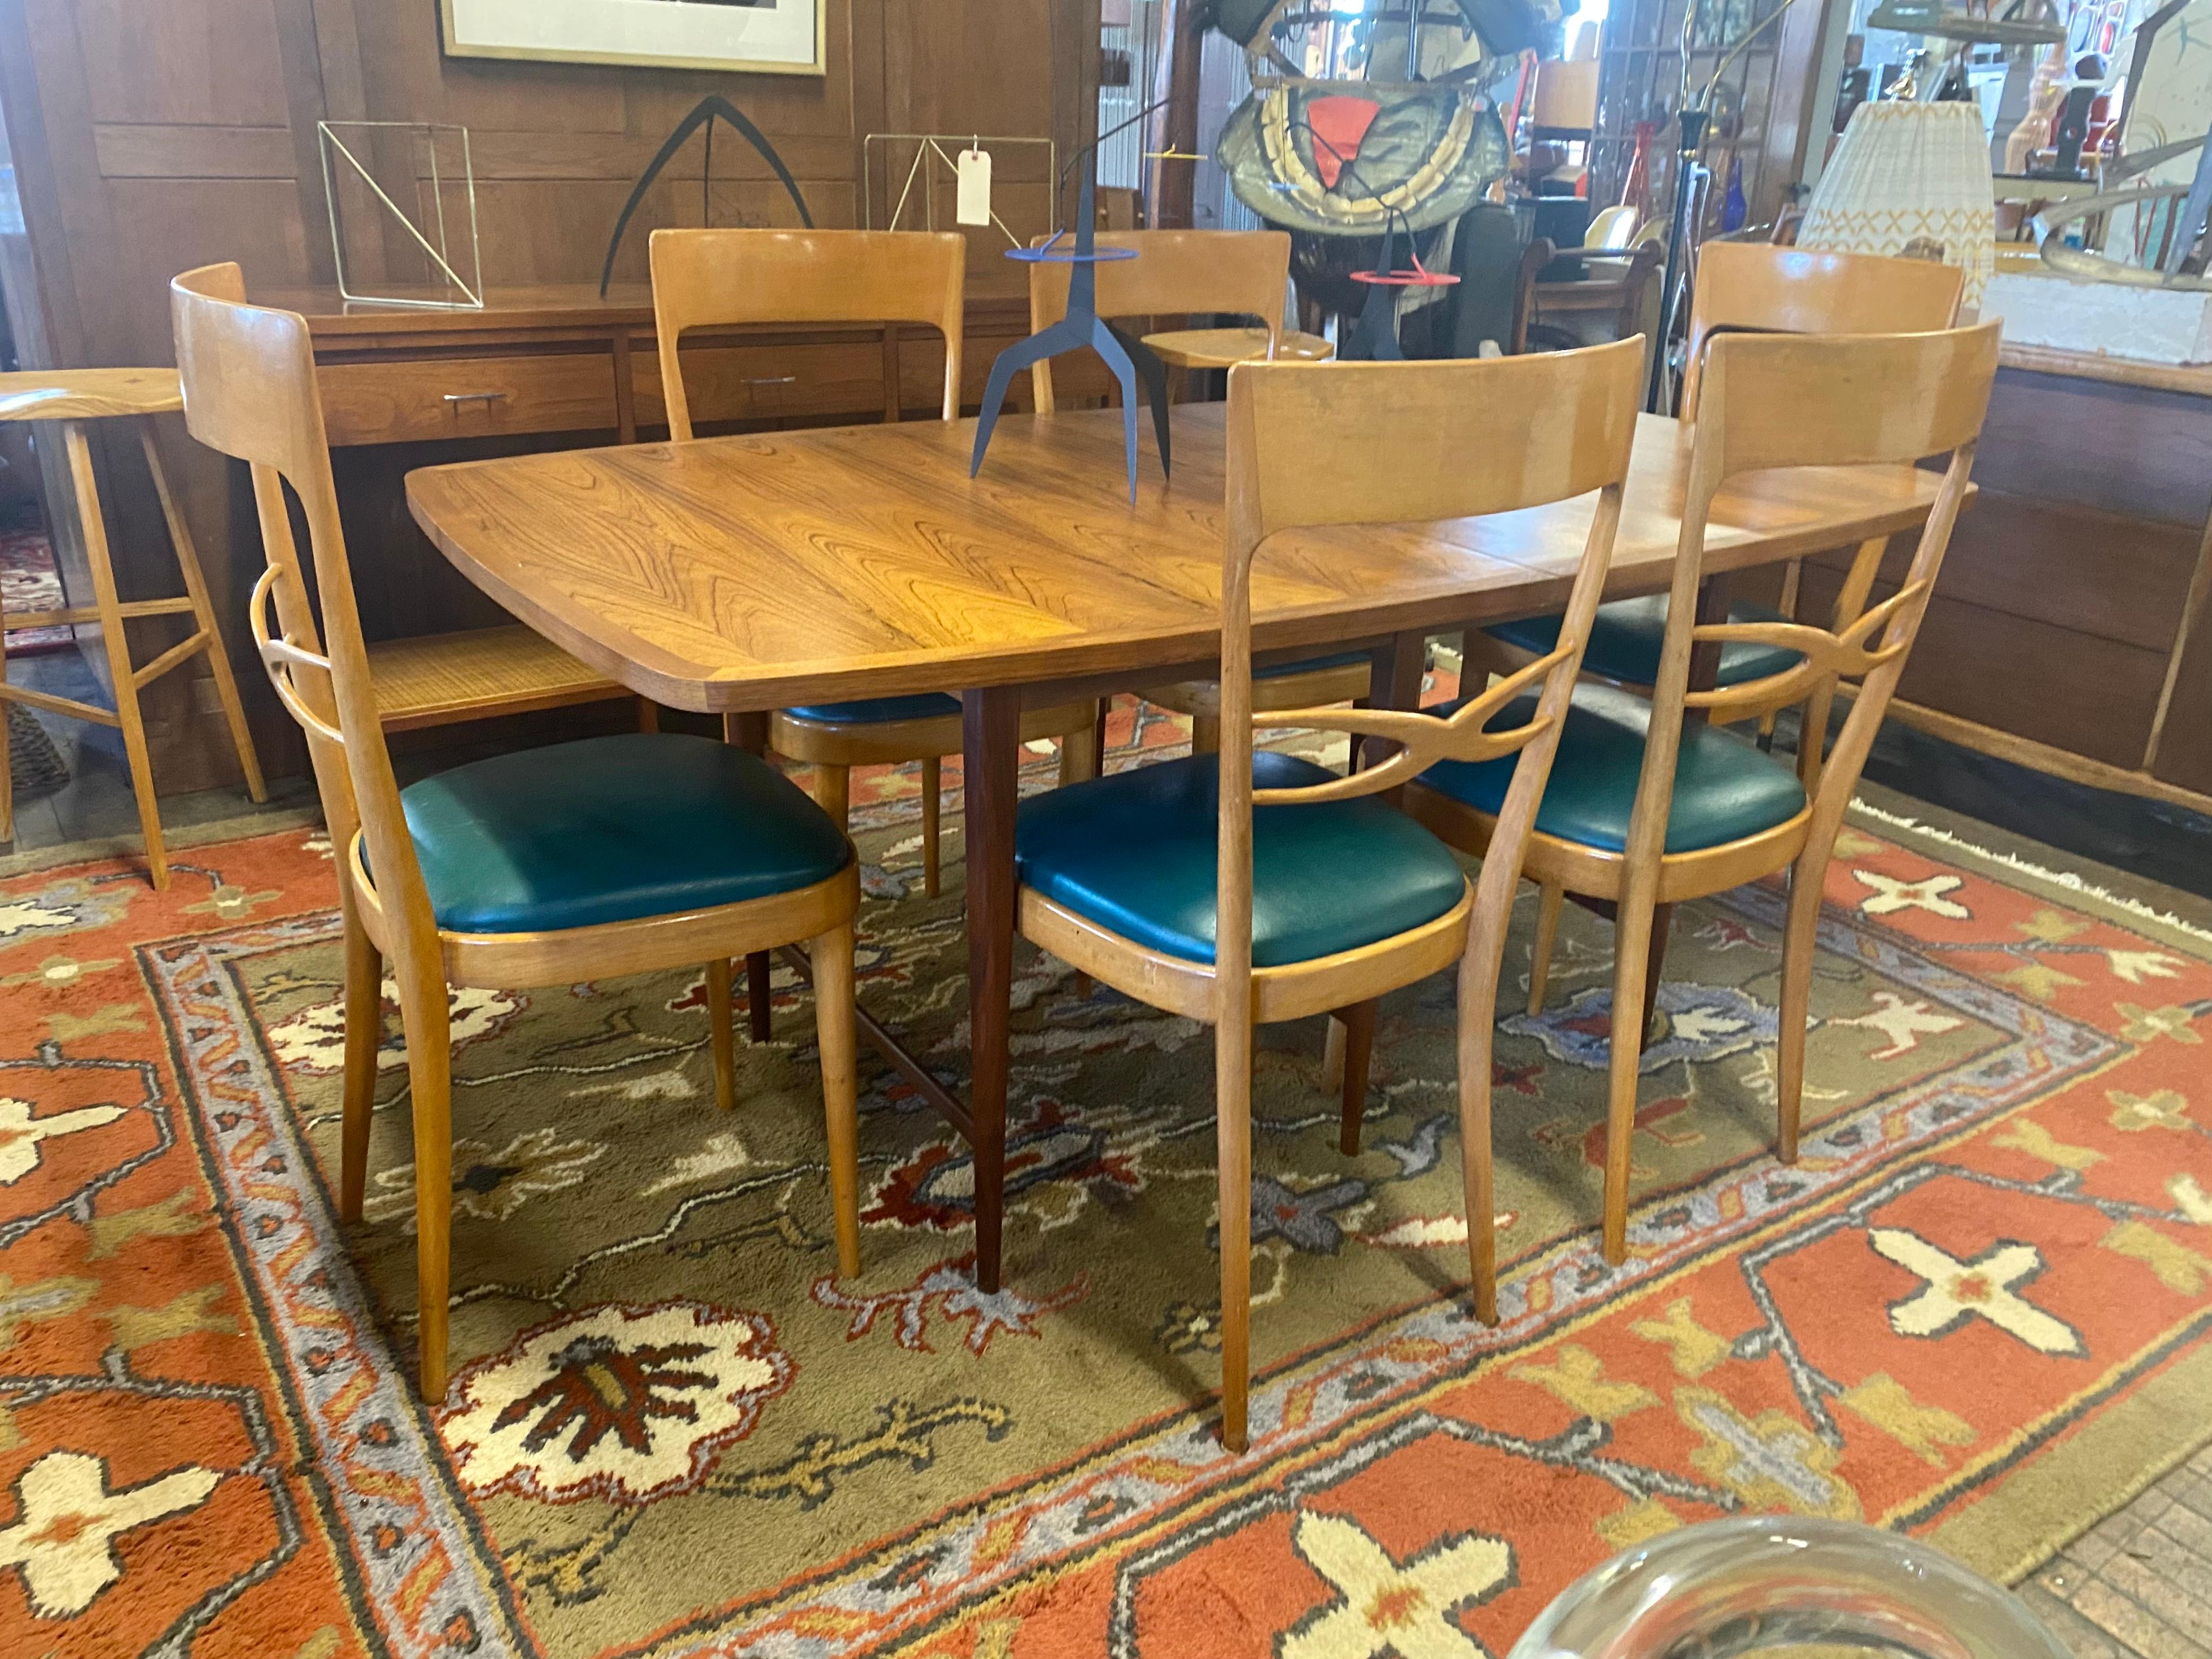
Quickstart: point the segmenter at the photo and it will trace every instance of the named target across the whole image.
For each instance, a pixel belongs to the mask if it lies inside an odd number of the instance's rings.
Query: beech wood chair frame
[[[1681,392],[1681,419],[1694,424],[1699,406],[1705,357],[1713,341],[1729,333],[1845,334],[1915,333],[1948,329],[1954,325],[1965,282],[1961,270],[1930,261],[1715,240],[1700,249]],[[1759,720],[1762,746],[1771,744],[1778,712],[1800,703],[1799,775],[1809,795],[1817,788],[1837,686],[1833,677],[1818,677],[1802,694],[1783,675],[1767,696],[1743,698],[1734,718]],[[1861,615],[1888,546],[1886,536],[1860,545],[1831,611],[1830,631],[1841,635]],[[1550,963],[1566,892],[1554,885],[1542,888],[1526,1008],[1532,1018],[1541,1012],[1548,992]],[[1655,927],[1647,974],[1647,995],[1655,995],[1663,967],[1669,919],[1662,908]],[[1802,560],[1785,565],[1778,610],[1795,618],[1800,607]],[[1469,663],[1493,660],[1510,666],[1526,654],[1487,637]],[[1720,595],[1701,594],[1708,623],[1723,620]],[[1626,684],[1648,696],[1649,685]]]
[[[1495,1322],[1494,1212],[1490,1147],[1491,1050],[1497,977],[1518,879],[1518,848],[1534,820],[1586,636],[1610,567],[1636,423],[1644,349],[1640,338],[1587,350],[1510,360],[1332,365],[1241,365],[1230,371],[1226,520],[1223,556],[1222,724],[1216,959],[1212,964],[1170,956],[1105,928],[1027,886],[1017,896],[1018,932],[1080,970],[1148,1005],[1215,1024],[1222,1303],[1223,1440],[1235,1450],[1246,1446],[1249,1363],[1250,1093],[1254,1026],[1361,1005],[1456,963],[1459,970],[1459,1079],[1473,1296],[1479,1317]],[[1316,708],[1258,713],[1253,709],[1251,574],[1255,557],[1277,532],[1319,526],[1397,524],[1483,516],[1595,494],[1598,502],[1580,559],[1559,647],[1443,720],[1413,712]],[[1346,800],[1397,788],[1438,759],[1488,759],[1521,754],[1493,857],[1455,907],[1437,920],[1371,945],[1287,966],[1255,968],[1252,963],[1254,808]],[[1289,726],[1381,739],[1401,747],[1364,769],[1310,788],[1255,791],[1254,730]],[[1486,732],[1485,724],[1523,690],[1541,685],[1539,711],[1525,726]],[[1316,429],[1343,434],[1319,458],[1303,440]]]
[[[726,228],[658,230],[651,238],[650,254],[659,362],[672,441],[689,443],[696,436],[678,349],[685,331],[759,323],[913,322],[938,329],[946,347],[940,417],[955,422],[961,414],[967,241],[954,233]],[[778,753],[817,767],[817,799],[842,829],[849,826],[851,768],[920,762],[925,893],[934,898],[941,889],[941,757],[962,750],[962,718],[957,714],[898,722],[802,720],[779,710],[767,722],[766,744]],[[1024,709],[1022,739],[1062,739],[1060,777],[1065,783],[1094,775],[1102,763],[1097,705],[1077,702]],[[756,1036],[765,1037],[765,962],[747,966]],[[749,741],[742,718],[726,722],[731,741]],[[887,389],[884,420],[898,416],[898,388]]]
[[[859,1271],[856,1059],[854,994],[854,921],[859,904],[858,859],[817,884],[744,902],[553,932],[478,935],[441,929],[430,908],[385,738],[350,579],[307,325],[298,315],[246,306],[240,270],[233,264],[185,273],[172,283],[173,322],[189,428],[203,444],[250,465],[267,562],[249,608],[254,638],[277,695],[304,731],[338,862],[345,960],[341,1218],[361,1218],[382,1024],[382,981],[387,963],[397,984],[407,1049],[414,1140],[421,1386],[426,1400],[442,1399],[447,1380],[453,1135],[448,988],[552,986],[705,963],[717,1105],[727,1111],[736,1101],[730,957],[810,940],[840,1272]],[[288,482],[304,511],[328,644],[319,636],[283,493]]]
[[[0,374],[0,421],[58,422],[93,592],[92,605],[0,614],[0,843],[14,840],[14,807],[5,706],[11,703],[116,728],[122,736],[152,884],[158,891],[169,886],[168,863],[139,697],[145,685],[205,653],[221,711],[252,801],[266,800],[265,783],[196,548],[161,460],[151,417],[182,409],[176,374],[173,370],[127,368]],[[119,597],[90,448],[89,422],[131,419],[168,532],[185,592],[178,598],[125,601]],[[115,709],[7,683],[5,629],[97,625],[116,701]],[[133,665],[126,628],[130,619],[188,616],[192,631],[141,666]]]
[[[1616,927],[1602,1241],[1607,1261],[1625,1259],[1629,1172],[1644,1021],[1623,1042],[1618,1010],[1647,1011],[1655,922],[1667,907],[1790,870],[1790,897],[1784,936],[1778,1065],[1778,1154],[1785,1164],[1796,1158],[1813,954],[1827,865],[1863,766],[1919,629],[1965,494],[1996,368],[1999,324],[1972,329],[1894,336],[1729,334],[1710,342],[1650,727],[1625,850],[1615,854],[1535,832],[1527,837],[1522,862],[1545,894],[1535,950],[1542,960],[1558,919],[1557,891],[1608,904]],[[1835,630],[1800,623],[1725,623],[1698,615],[1705,533],[1711,501],[1729,477],[1772,469],[1910,463],[1943,454],[1949,461],[1905,581],[1897,593]],[[1782,825],[1722,845],[1671,855],[1663,849],[1685,720],[1739,720],[1777,701],[1797,701],[1841,676],[1863,680],[1833,755],[1809,787],[1808,805]],[[1692,689],[1692,659],[1735,641],[1783,646],[1804,659],[1784,673],[1722,689]],[[1507,823],[1417,782],[1405,795],[1406,811],[1452,845],[1480,856]],[[1874,561],[1860,559],[1870,585]]]

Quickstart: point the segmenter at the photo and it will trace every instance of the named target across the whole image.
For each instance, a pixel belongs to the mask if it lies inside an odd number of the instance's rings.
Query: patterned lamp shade
[[[1797,240],[1802,247],[1894,256],[1917,240],[1942,246],[1943,260],[1966,272],[1962,311],[1978,311],[1994,264],[1995,214],[1991,167],[1978,104],[1889,101],[1861,104],[1816,186]]]

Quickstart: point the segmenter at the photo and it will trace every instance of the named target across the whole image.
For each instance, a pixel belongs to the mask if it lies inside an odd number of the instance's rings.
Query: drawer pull
[[[484,391],[462,393],[448,393],[444,395],[444,403],[456,407],[471,403],[483,403],[487,404],[507,401],[510,393],[504,391]]]
[[[799,377],[793,374],[778,376],[761,377],[750,377],[744,380],[743,383],[750,386],[784,386],[796,384]]]

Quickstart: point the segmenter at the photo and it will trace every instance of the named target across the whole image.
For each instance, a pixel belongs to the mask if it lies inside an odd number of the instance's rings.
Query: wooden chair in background
[[[1322,361],[1329,353],[1326,343],[1285,329],[1283,320],[1290,281],[1291,237],[1282,231],[1156,230],[1097,234],[1099,250],[1134,250],[1136,258],[1104,261],[1096,266],[1097,313],[1104,319],[1215,314],[1244,315],[1260,319],[1257,330],[1176,331],[1144,336],[1145,343],[1170,364],[1220,367],[1227,351],[1249,348],[1249,355],[1236,361],[1274,361],[1289,340],[1298,361]],[[1367,699],[1372,679],[1372,656],[1358,651],[1296,657],[1263,665],[1257,672],[1255,693],[1260,708],[1297,708]],[[1194,753],[1212,753],[1218,743],[1220,693],[1218,682],[1202,679],[1146,686],[1139,694],[1147,701],[1192,718]],[[1030,267],[1030,328],[1038,332],[1065,317],[1072,276],[1069,265],[1042,261]],[[1031,369],[1036,406],[1041,414],[1057,411],[1049,360]]]
[[[1504,840],[1520,778],[1494,763],[1434,767],[1406,792],[1407,811],[1457,848],[1487,858],[1501,849],[1546,890],[1568,892],[1612,911],[1616,927],[1603,1231],[1606,1258],[1623,1260],[1639,1065],[1656,973],[1651,965],[1670,906],[1790,870],[1790,899],[1784,945],[1778,1070],[1778,1156],[1796,1159],[1815,930],[1836,834],[1924,614],[1966,489],[1996,369],[1999,324],[1975,329],[1893,336],[1722,335],[1710,343],[1657,681],[1649,701],[1613,686],[1577,689],[1526,851]],[[1697,619],[1707,520],[1714,497],[1732,477],[1771,468],[1908,465],[1939,454],[1949,464],[1903,587],[1837,631],[1784,622],[1702,623]],[[1810,786],[1783,763],[1720,726],[1780,701],[1794,702],[1839,676],[1864,678],[1833,756]],[[1707,690],[1690,687],[1693,653],[1741,644],[1784,651],[1792,665],[1778,674]],[[1571,611],[1562,638],[1577,633]]]
[[[937,328],[945,344],[941,418],[957,421],[961,410],[966,240],[957,234],[849,230],[799,231],[736,229],[657,230],[651,239],[651,264],[661,374],[672,441],[691,441],[695,432],[678,347],[686,331],[758,323],[916,323]],[[817,766],[817,800],[842,829],[849,821],[849,769],[861,765],[921,763],[925,890],[932,897],[940,890],[940,757],[962,750],[961,702],[940,692],[780,710],[768,722],[765,742],[779,754]],[[1097,706],[1086,701],[1024,710],[1022,739],[1061,738],[1061,781],[1066,783],[1096,775],[1103,757],[1096,750]],[[765,961],[749,969],[756,1036],[765,1036]],[[885,420],[898,418],[899,387],[886,387]],[[732,717],[731,740],[744,738]]]
[[[0,374],[0,421],[58,422],[59,426],[93,591],[93,604],[36,612],[0,613],[0,842],[14,840],[13,799],[4,708],[9,702],[119,729],[145,843],[149,878],[156,890],[167,889],[168,866],[139,700],[145,685],[205,653],[219,703],[252,801],[267,799],[264,780],[196,549],[161,462],[150,417],[183,408],[173,370],[122,368]],[[135,418],[139,442],[167,523],[185,593],[179,598],[125,601],[119,598],[90,451],[88,422]],[[97,625],[116,701],[114,710],[6,683],[4,629]],[[192,632],[142,666],[133,666],[125,625],[131,619],[189,616]]]
[[[1796,250],[1762,244],[1713,241],[1700,248],[1682,391],[1681,419],[1694,422],[1700,406],[1705,358],[1713,340],[1729,332],[1814,334],[1912,333],[1947,329],[1954,322],[1964,281],[1958,269],[1926,261]],[[1585,653],[1585,673],[1644,692],[1656,679],[1670,611],[1668,596],[1656,594],[1613,602],[1601,609]],[[1480,674],[1492,662],[1506,668],[1550,649],[1558,618],[1542,616],[1492,626],[1481,643],[1471,636],[1468,670]],[[1778,684],[1799,659],[1789,649],[1747,635],[1723,645],[1717,658],[1717,685]],[[1809,788],[1816,779],[1834,695],[1832,682],[1824,679],[1812,686],[1800,723],[1801,769]],[[1832,629],[1846,629],[1864,605],[1886,545],[1886,538],[1861,547],[1831,617]],[[1542,897],[1527,1006],[1532,1015],[1540,1011],[1548,988],[1549,957],[1565,895],[1547,887]],[[1729,603],[1726,620],[1737,624],[1773,624],[1796,620],[1802,564],[1788,564],[1778,607],[1741,599]],[[1762,741],[1771,738],[1775,715],[1790,702],[1746,699],[1741,714],[1762,720]],[[1654,983],[1665,951],[1663,918],[1655,945]]]
[[[811,800],[757,756],[708,738],[651,732],[585,739],[472,763],[400,790],[394,775],[351,584],[307,325],[296,314],[246,307],[238,266],[191,271],[173,283],[173,313],[188,427],[209,447],[251,465],[268,564],[249,608],[256,641],[278,695],[305,732],[337,860],[345,943],[344,1064],[340,1215],[360,1219],[382,1026],[381,986],[387,960],[403,1012],[413,1121],[422,1390],[434,1403],[446,1392],[453,1139],[448,988],[557,985],[705,963],[717,1103],[734,1105],[735,1066],[730,957],[811,940],[840,1272],[859,1271],[854,925],[859,898],[857,860],[845,835]],[[325,626],[319,634],[283,498],[289,483],[304,513]]]
[[[1230,372],[1220,751],[1128,770],[1021,803],[1017,838],[1018,931],[1043,949],[1139,1001],[1216,1026],[1224,1441],[1245,1447],[1249,1369],[1252,1049],[1255,1024],[1342,1011],[1456,964],[1459,976],[1459,1081],[1473,1289],[1479,1317],[1496,1321],[1489,1121],[1494,993],[1519,874],[1518,842],[1531,824],[1577,674],[1579,632],[1596,609],[1610,562],[1641,387],[1641,346],[1632,343],[1519,359],[1333,365],[1243,365]],[[1250,585],[1254,559],[1271,537],[1303,527],[1429,521],[1511,511],[1597,491],[1601,500],[1580,557],[1563,646],[1444,720],[1409,711],[1255,711]],[[1514,775],[1503,828],[1475,891],[1443,845],[1376,797],[1443,757],[1495,761]],[[1405,745],[1375,765],[1344,778],[1288,754],[1253,751],[1255,726],[1334,731]],[[1538,702],[1506,731],[1484,728],[1526,689]],[[1358,1119],[1347,1115],[1343,1144],[1357,1150]]]

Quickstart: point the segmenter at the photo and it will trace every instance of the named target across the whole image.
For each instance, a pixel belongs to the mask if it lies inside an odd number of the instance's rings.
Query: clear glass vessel
[[[1784,1650],[1901,1655],[1911,1659],[2069,1659],[2068,1651],[2015,1597],[1926,1546],[1890,1532],[1847,1522],[1784,1516],[1723,1520],[1684,1528],[1620,1555],[1575,1583],[1553,1602],[1513,1649],[1509,1659],[1729,1659],[1729,1656]]]

